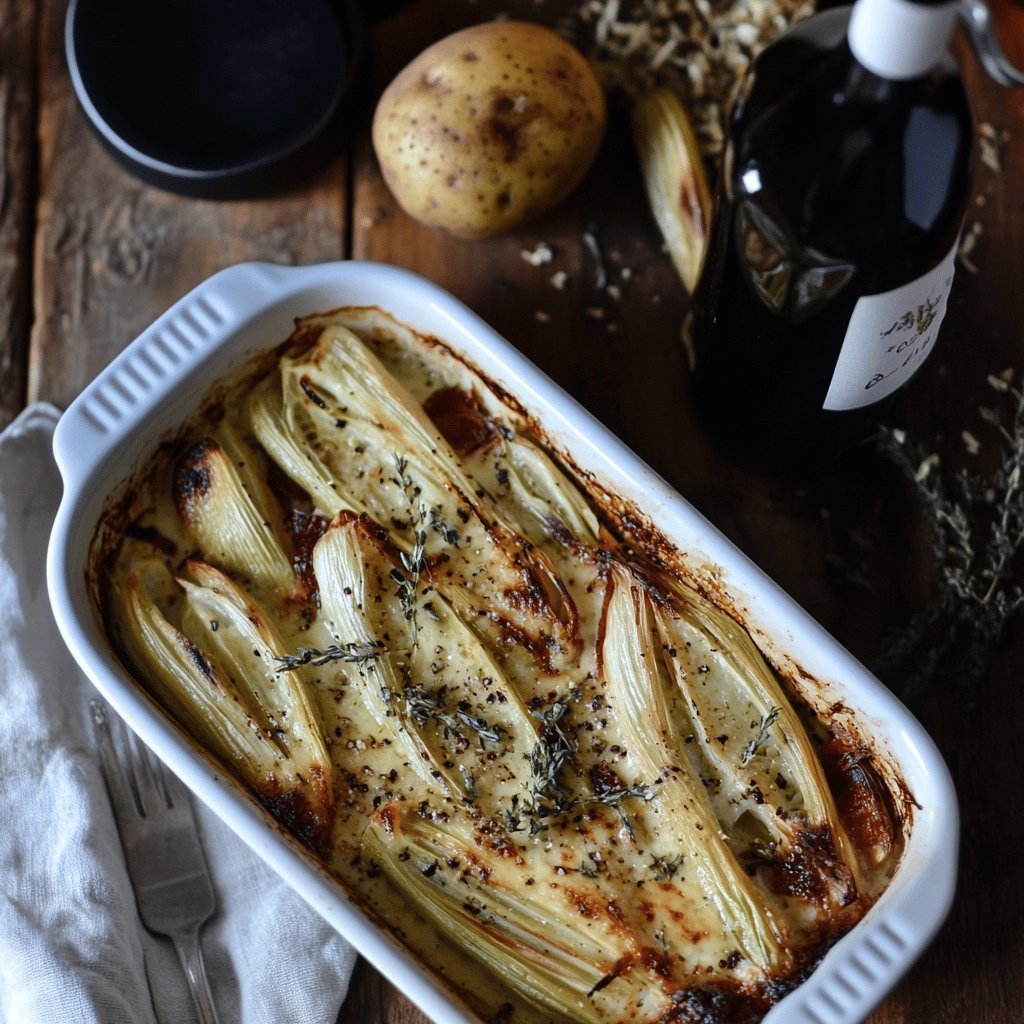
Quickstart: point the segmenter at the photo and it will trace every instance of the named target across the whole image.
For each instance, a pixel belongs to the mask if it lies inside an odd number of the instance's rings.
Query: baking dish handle
[[[111,361],[70,405],[58,424],[53,442],[55,457],[66,487],[79,485],[122,443],[131,439],[135,430],[149,412],[170,397],[228,336],[272,307],[292,285],[295,268],[264,263],[245,263],[228,267],[203,282],[177,302]]]

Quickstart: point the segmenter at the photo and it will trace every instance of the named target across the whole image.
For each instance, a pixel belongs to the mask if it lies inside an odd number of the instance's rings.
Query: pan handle
[[[178,301],[117,356],[74,400],[57,425],[53,443],[54,454],[67,490],[77,487],[116,450],[133,443],[144,418],[186,388],[202,393],[210,386],[202,371],[209,358],[224,341],[261,314],[290,288],[297,268],[261,263],[242,263],[225,269],[207,279]]]

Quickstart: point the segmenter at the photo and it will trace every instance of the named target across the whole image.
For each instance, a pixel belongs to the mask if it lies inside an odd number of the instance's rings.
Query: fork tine
[[[118,755],[115,739],[104,705],[99,700],[90,700],[90,707],[100,756],[102,771],[115,813],[118,818],[127,813],[139,813],[138,801],[123,766],[123,761]]]
[[[170,807],[170,802],[166,794],[163,774],[147,750],[133,733],[123,730],[129,779],[140,813],[144,818],[159,811],[159,802]]]
[[[190,805],[190,799],[189,791],[182,781],[171,771],[167,770],[163,764],[157,761],[156,766],[158,774],[158,783],[162,791],[166,803],[171,809],[185,805]]]

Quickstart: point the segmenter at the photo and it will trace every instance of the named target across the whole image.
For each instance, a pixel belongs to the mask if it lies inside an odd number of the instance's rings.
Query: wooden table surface
[[[613,114],[605,146],[584,188],[552,214],[517,233],[485,241],[461,242],[414,224],[398,209],[377,171],[364,116],[348,149],[301,187],[257,201],[213,202],[186,199],[144,186],[116,166],[96,141],[75,102],[63,50],[64,0],[0,1],[0,426],[31,400],[46,399],[63,406],[127,343],[171,303],[219,267],[249,259],[308,263],[347,257],[385,261],[420,271],[455,294],[514,343],[660,472],[870,667],[879,664],[884,636],[927,602],[933,582],[927,541],[914,495],[884,474],[866,483],[857,505],[764,480],[717,456],[698,431],[689,409],[679,328],[688,304],[652,225],[623,117]],[[1019,796],[1024,715],[1024,621],[1017,619],[1001,640],[991,667],[968,710],[953,678],[938,681],[915,709],[949,761],[962,801],[961,885],[953,912],[938,938],[870,1020],[874,1024],[1020,1024],[1024,1019],[1024,888],[1018,874],[1024,843],[1024,810]],[[999,173],[979,161],[969,222],[982,228],[971,258],[977,273],[959,270],[939,351],[909,394],[908,429],[952,465],[969,459],[960,436],[965,428],[982,438],[976,407],[990,401],[985,376],[1012,367],[1024,374],[1024,92],[994,87],[961,45],[958,50],[977,120],[1009,134]],[[549,23],[571,5],[553,0],[418,0],[373,27],[374,96],[399,67],[435,38],[500,11]],[[366,963],[359,964],[341,1019],[364,1024],[425,1020]],[[1002,6],[1006,48],[1024,65],[1024,8]],[[613,291],[596,287],[593,258],[583,239],[588,228],[599,238]],[[543,241],[555,254],[548,266],[534,267],[520,255]],[[855,585],[846,566],[861,556],[868,585]],[[564,291],[549,283],[556,270],[568,275]],[[874,538],[866,556],[856,539]]]

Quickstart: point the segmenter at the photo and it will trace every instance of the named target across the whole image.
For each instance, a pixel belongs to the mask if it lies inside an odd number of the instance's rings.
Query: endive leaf
[[[786,962],[775,924],[762,896],[728,848],[702,783],[681,753],[683,739],[659,670],[659,659],[654,636],[650,599],[643,587],[617,563],[611,563],[604,610],[600,670],[608,688],[609,699],[639,778],[631,782],[661,780],[653,799],[660,813],[663,831],[668,830],[678,852],[699,876],[708,900],[714,905],[724,932],[732,938],[745,957],[765,971]]]
[[[182,616],[182,625],[191,635],[201,639],[203,647],[247,695],[249,705],[258,709],[282,751],[300,769],[318,765],[325,770],[329,760],[318,715],[302,671],[285,672],[276,667],[275,656],[284,645],[265,610],[223,573],[211,565],[190,560],[179,582],[186,592],[187,606]]]
[[[552,538],[561,543],[565,541],[596,545],[598,538],[598,521],[593,509],[575,486],[544,451],[524,437],[517,435],[504,443],[505,458],[504,463],[511,502],[522,513],[517,517],[520,528],[534,543],[541,544]]]
[[[614,978],[620,989],[615,995],[622,1002],[621,985],[643,989],[645,979],[626,972],[619,978],[622,965],[633,959],[631,936],[618,919],[605,921],[597,910],[581,930],[579,906],[564,902],[559,894],[532,895],[513,878],[507,886],[502,880],[500,858],[483,863],[479,843],[428,821],[400,817],[390,808],[373,819],[363,836],[363,849],[432,924],[470,955],[499,975],[511,988],[554,1019],[594,1023],[608,1019],[601,1011],[601,988]],[[595,908],[609,902],[597,895],[590,901]]]
[[[314,566],[321,590],[322,617],[337,636],[363,645],[387,636],[391,652],[351,677],[351,685],[421,780],[432,792],[442,788],[496,814],[511,796],[529,792],[528,764],[505,757],[503,773],[488,772],[487,752],[529,748],[536,740],[536,730],[526,708],[486,649],[454,613],[445,598],[424,576],[405,604],[399,598],[400,561],[379,528],[365,517],[342,516],[335,520],[314,548]]]
[[[633,566],[655,596],[652,606],[664,664],[688,708],[694,738],[717,783],[711,790],[718,815],[737,850],[785,858],[791,854],[804,858],[812,852],[801,848],[809,837],[815,847],[832,847],[832,852],[819,859],[815,891],[836,906],[844,906],[856,897],[860,871],[855,851],[842,826],[826,777],[805,728],[775,675],[748,634],[737,622],[674,576],[647,565]]]
[[[249,471],[247,454],[231,431],[224,427],[220,437],[207,437],[192,447],[177,468],[174,484],[178,511],[196,545],[210,559],[226,570],[276,592],[288,590],[295,582],[292,567],[271,526],[271,498],[258,474]]]
[[[687,291],[692,293],[698,280],[708,240],[712,210],[711,197],[697,139],[679,97],[668,87],[657,87],[639,98],[634,104],[632,116],[635,143],[651,208],[677,270]]]
[[[315,434],[313,425],[304,408],[286,403],[282,395],[279,375],[275,372],[266,378],[252,393],[246,403],[246,413],[248,424],[261,445],[282,471],[309,494],[315,505],[330,517],[349,506],[339,493],[333,473],[315,449],[301,440]]]
[[[123,642],[159,697],[181,723],[242,776],[253,789],[262,794],[265,781],[279,770],[281,753],[218,666],[211,661],[182,630],[167,619],[160,608],[171,598],[180,598],[180,591],[167,565],[156,559],[138,560],[126,577],[123,593]]]

